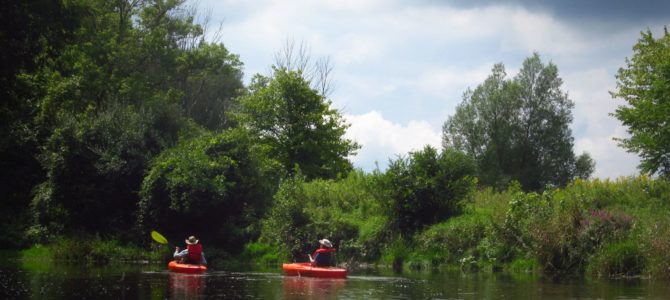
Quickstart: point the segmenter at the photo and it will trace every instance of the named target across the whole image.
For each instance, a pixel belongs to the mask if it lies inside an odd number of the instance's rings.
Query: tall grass
[[[475,264],[480,268],[486,266],[496,269],[505,268],[513,270],[538,268],[547,274],[559,276],[588,274],[599,277],[614,277],[643,275],[666,278],[670,277],[670,183],[661,179],[653,179],[641,176],[607,180],[575,181],[564,189],[549,189],[542,193],[524,193],[514,184],[506,191],[494,192],[490,189],[480,190],[475,193],[463,214],[427,228],[416,236],[417,247],[416,251],[434,261],[462,266]]]
[[[48,244],[43,245],[37,244],[25,250],[21,251],[21,258],[25,260],[66,260],[77,261],[83,263],[93,263],[100,264],[123,261],[127,262],[150,261],[159,261],[164,259],[168,250],[158,247],[154,247],[147,249],[133,245],[127,244],[123,244],[114,239],[104,239],[97,236],[89,237],[69,238],[63,237],[59,238]]]
[[[600,277],[647,276],[670,279],[670,184],[667,180],[644,177],[624,177],[614,180],[576,180],[564,188],[549,188],[541,193],[522,191],[519,185],[514,183],[506,190],[496,191],[489,188],[478,190],[467,197],[460,215],[453,216],[440,223],[425,226],[410,234],[394,231],[383,208],[388,196],[378,185],[380,175],[354,172],[347,177],[337,180],[295,181],[283,188],[289,196],[278,200],[293,203],[287,207],[297,211],[303,222],[297,225],[288,214],[272,223],[280,227],[287,223],[294,222],[268,234],[301,237],[301,251],[306,253],[315,250],[317,240],[324,237],[332,240],[338,248],[340,260],[359,262],[377,262],[398,267],[419,267],[447,265],[469,270],[478,269],[523,271],[540,271],[553,276],[579,276],[586,275]],[[280,243],[272,248],[257,247],[252,252],[266,260],[282,259],[278,254],[289,245]]]

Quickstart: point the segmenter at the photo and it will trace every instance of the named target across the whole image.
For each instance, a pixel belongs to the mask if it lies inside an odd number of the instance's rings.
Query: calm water
[[[205,275],[176,274],[165,271],[166,266],[158,265],[102,267],[79,267],[71,264],[31,262],[8,259],[0,262],[0,299],[228,299],[670,299],[670,282],[643,280],[615,281],[553,281],[534,276],[480,273],[442,272],[405,273],[401,274],[387,273],[352,274],[348,279],[342,280],[289,277],[281,276],[280,268],[261,271],[245,271],[213,270]]]

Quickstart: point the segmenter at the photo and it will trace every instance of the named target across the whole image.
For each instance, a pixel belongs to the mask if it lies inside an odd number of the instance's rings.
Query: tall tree
[[[666,27],[661,38],[655,39],[650,30],[641,33],[641,37],[633,48],[634,53],[631,59],[627,58],[625,67],[620,68],[616,76],[617,82],[617,87],[612,96],[626,101],[626,105],[619,106],[613,115],[628,127],[629,138],[618,138],[619,144],[630,152],[635,153],[641,156],[641,163],[639,167],[642,172],[660,175],[670,179],[670,37]]]
[[[26,74],[32,73],[63,53],[65,47],[72,39],[83,15],[87,13],[84,4],[76,1],[58,1],[31,0],[27,1],[0,1],[0,60],[0,117],[0,221],[0,230],[4,233],[0,239],[0,248],[21,246],[24,241],[24,229],[30,224],[28,210],[31,197],[31,191],[35,184],[44,179],[44,174],[36,157],[40,146],[34,118],[38,107],[37,98],[38,93],[23,80]]]
[[[343,137],[348,126],[341,115],[324,96],[312,88],[300,71],[292,71],[285,68],[275,68],[271,77],[256,75],[250,86],[249,94],[240,98],[240,112],[236,115],[240,123],[260,138],[262,143],[269,146],[273,156],[282,163],[286,171],[292,174],[298,167],[308,179],[319,178],[334,178],[351,170],[352,166],[347,157],[355,152],[358,147],[356,143]]]
[[[498,64],[493,67],[492,74],[473,91],[469,90],[464,94],[463,102],[458,105],[455,115],[449,117],[443,127],[443,146],[465,152],[472,156],[478,163],[480,180],[485,185],[504,186],[511,180],[518,180],[525,189],[534,190],[540,189],[547,185],[564,185],[574,177],[589,177],[593,167],[579,165],[581,173],[577,174],[577,159],[573,152],[573,138],[569,125],[572,121],[571,111],[573,104],[561,89],[562,81],[554,64],[544,65],[536,52],[524,61],[523,65],[517,76],[507,80],[504,65]],[[583,164],[592,164],[592,160],[586,155],[579,161]]]
[[[35,225],[30,232],[36,237],[45,237],[64,231],[113,232],[126,235],[135,222],[139,190],[149,162],[163,150],[174,145],[180,136],[196,136],[201,126],[213,130],[221,130],[231,126],[224,114],[241,86],[241,64],[236,56],[229,53],[222,44],[204,42],[204,29],[194,22],[193,10],[185,6],[182,0],[139,1],[135,0],[105,1],[84,1],[87,13],[82,15],[71,41],[65,45],[61,55],[55,56],[34,72],[23,74],[22,81],[36,91],[35,122],[38,126],[41,147],[40,162],[47,176],[36,188],[32,203]]]

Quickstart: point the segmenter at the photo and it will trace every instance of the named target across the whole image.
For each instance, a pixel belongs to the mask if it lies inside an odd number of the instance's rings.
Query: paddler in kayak
[[[202,250],[202,246],[197,238],[191,235],[185,242],[187,244],[187,248],[182,251],[181,252],[179,247],[176,247],[175,252],[173,256],[177,262],[181,263],[192,264],[196,264],[207,265],[206,259]]]
[[[319,249],[316,250],[313,255],[308,255],[312,266],[319,267],[329,267],[334,265],[333,263],[334,261],[332,255],[336,250],[328,239],[323,239],[318,241],[320,245]]]

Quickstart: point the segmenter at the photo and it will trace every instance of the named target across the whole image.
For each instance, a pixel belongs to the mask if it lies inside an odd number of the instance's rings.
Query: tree
[[[84,3],[73,1],[50,1],[33,0],[29,1],[2,1],[0,13],[0,72],[0,199],[0,230],[4,233],[0,239],[0,248],[21,247],[25,242],[24,230],[30,224],[28,211],[31,197],[31,191],[35,184],[43,180],[45,175],[41,168],[36,156],[39,151],[38,131],[34,121],[34,114],[37,109],[36,92],[21,79],[25,74],[34,72],[55,57],[61,55],[65,47],[71,40],[85,10]]]
[[[399,158],[390,162],[386,175],[384,190],[388,192],[388,201],[385,208],[386,213],[389,217],[389,223],[392,228],[402,233],[411,233],[425,225],[429,225],[445,220],[459,212],[461,202],[473,189],[476,181],[474,178],[476,166],[473,160],[461,152],[451,149],[446,149],[441,153],[427,145],[423,150],[411,153],[408,158]]]
[[[595,163],[589,154],[586,152],[577,157],[575,164],[574,177],[582,179],[588,179],[595,170]]]
[[[194,11],[184,8],[182,0],[139,1],[135,0],[105,1],[82,1],[86,12],[77,20],[79,25],[61,51],[30,72],[26,72],[17,77],[33,92],[29,100],[35,102],[30,119],[34,120],[39,148],[39,161],[46,175],[35,189],[31,207],[35,223],[30,232],[36,237],[48,237],[54,234],[73,232],[113,233],[127,237],[135,223],[138,195],[149,162],[164,150],[173,147],[178,140],[197,136],[207,129],[218,131],[232,126],[226,117],[226,111],[241,88],[241,64],[236,55],[230,54],[223,45],[205,42],[203,28],[194,22]]]
[[[144,233],[153,228],[158,228],[173,236],[187,236],[194,232],[214,245],[231,252],[238,252],[246,242],[255,238],[259,231],[254,231],[253,226],[263,216],[278,185],[278,165],[266,156],[262,148],[254,144],[247,133],[239,129],[232,129],[219,134],[208,133],[181,141],[178,145],[163,152],[153,161],[143,182],[140,192],[141,199],[139,203],[139,226]]]
[[[236,116],[241,125],[248,129],[259,138],[261,143],[269,147],[273,157],[279,160],[289,174],[293,174],[298,168],[307,179],[322,178],[336,178],[339,174],[344,175],[353,168],[347,157],[360,147],[354,142],[344,138],[345,131],[348,127],[339,112],[331,107],[331,102],[311,87],[309,82],[303,78],[301,72],[288,70],[284,68],[275,68],[272,77],[257,75],[253,79],[249,89],[249,94],[239,99],[240,109]]]
[[[632,59],[627,58],[625,67],[620,68],[616,76],[617,82],[617,89],[610,94],[616,98],[626,101],[626,105],[619,106],[613,115],[628,127],[629,138],[617,138],[618,144],[629,152],[636,153],[641,156],[640,170],[645,173],[658,174],[666,178],[670,178],[670,37],[666,27],[661,38],[655,39],[650,30],[641,33],[641,37],[633,48],[634,53]]]
[[[473,91],[469,90],[465,92],[463,102],[458,105],[456,114],[446,121],[443,128],[443,147],[456,149],[469,154],[479,163],[479,178],[484,183],[494,185],[505,185],[512,174],[507,172],[515,158],[512,145],[515,128],[518,122],[518,108],[521,102],[515,95],[518,89],[514,83],[505,79],[506,73],[503,64],[495,64],[492,73],[484,82]]]
[[[572,121],[571,111],[573,104],[561,89],[562,81],[558,75],[557,67],[550,62],[547,66],[541,62],[539,55],[536,53],[524,61],[523,65],[517,76],[512,79],[506,79],[505,65],[497,64],[493,67],[492,74],[473,91],[468,89],[463,97],[463,102],[457,106],[455,115],[449,117],[443,127],[443,146],[465,152],[477,161],[481,183],[498,187],[505,187],[510,180],[518,180],[525,189],[536,190],[543,188],[547,185],[564,185],[576,176],[576,158],[573,152],[573,138],[569,125]],[[585,172],[593,171],[584,165],[579,176],[588,176]]]

